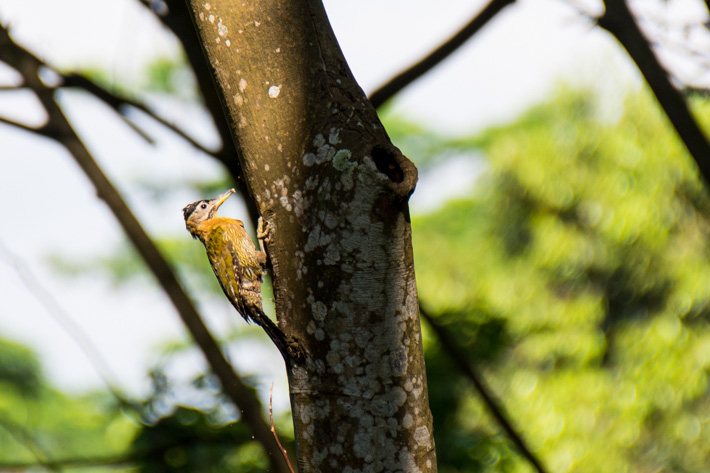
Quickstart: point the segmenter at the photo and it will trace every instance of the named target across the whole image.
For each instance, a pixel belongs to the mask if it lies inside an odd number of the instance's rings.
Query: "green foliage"
[[[159,369],[151,373],[154,387],[152,394],[142,403],[119,400],[104,393],[86,394],[72,397],[52,389],[42,376],[39,362],[31,351],[17,344],[0,340],[0,470],[36,470],[43,464],[50,469],[87,472],[121,471],[158,472],[203,472],[208,473],[231,472],[249,473],[268,470],[268,462],[263,451],[244,424],[235,421],[233,413],[229,411],[231,404],[222,396],[219,384],[212,375],[200,375],[188,386],[175,385]],[[282,424],[289,419],[279,419],[279,432],[287,432],[280,438],[292,450],[292,439]],[[176,404],[179,398],[191,398],[199,407]]]
[[[144,455],[138,471],[143,472],[163,472],[170,473],[203,471],[208,472],[252,472],[265,471],[268,465],[261,449],[252,442],[250,431],[242,423],[233,423],[225,425],[219,425],[204,412],[195,408],[179,407],[172,414],[159,420],[155,424],[146,426],[134,440],[132,447],[135,452],[149,452]]]
[[[105,394],[86,394],[76,397],[70,397],[51,388],[41,374],[40,366],[36,357],[30,350],[13,343],[0,340],[0,464],[10,463],[31,465],[40,462],[49,462],[100,456],[112,456],[124,451],[136,427],[121,411],[119,404]]]
[[[0,339],[0,392],[6,392],[15,391],[18,395],[30,398],[35,398],[39,395],[42,382],[39,362],[32,352],[24,346],[5,340]]]
[[[482,152],[490,165],[468,200],[451,203],[437,213],[412,219],[420,298],[468,351],[470,358],[487,377],[528,442],[552,471],[704,471],[710,459],[710,399],[707,373],[710,366],[710,269],[708,237],[710,201],[687,153],[650,96],[644,92],[628,98],[623,116],[614,124],[599,118],[595,101],[588,94],[566,90],[550,102],[534,108],[513,124],[492,129],[469,139],[443,140],[425,150]],[[475,396],[474,391],[438,349],[435,342],[426,345],[440,471],[530,471],[507,440],[489,433],[500,431]],[[692,104],[706,127],[710,126],[710,105],[696,98]]]
[[[184,57],[177,59],[165,57],[156,60],[147,66],[147,80],[146,89],[166,93],[183,98],[194,99],[197,95],[196,86],[193,74]]]

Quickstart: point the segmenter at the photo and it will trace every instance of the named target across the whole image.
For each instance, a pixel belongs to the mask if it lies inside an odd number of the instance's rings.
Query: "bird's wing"
[[[258,261],[254,245],[241,224],[229,222],[222,218],[222,222],[211,231],[209,241],[206,246],[210,262],[224,292],[238,311],[246,318],[250,315],[249,307],[255,305],[261,306],[261,267]]]
[[[225,294],[239,312],[243,312],[242,302],[239,296],[239,290],[241,286],[243,273],[238,251],[239,242],[234,237],[229,225],[221,225],[212,229],[210,236],[205,245],[210,262],[214,272]]]

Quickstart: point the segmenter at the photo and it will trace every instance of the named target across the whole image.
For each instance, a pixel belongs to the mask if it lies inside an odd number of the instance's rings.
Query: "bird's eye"
[[[205,203],[203,203],[200,205],[201,209],[205,209],[207,208],[207,204]]]

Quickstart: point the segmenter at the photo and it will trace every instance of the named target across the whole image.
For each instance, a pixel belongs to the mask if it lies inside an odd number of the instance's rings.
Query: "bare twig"
[[[0,116],[0,123],[12,126],[21,130],[42,135],[46,135],[42,127],[36,128],[30,126],[10,119]]]
[[[484,26],[505,7],[515,2],[515,0],[491,0],[489,4],[458,32],[418,62],[389,80],[370,95],[369,99],[374,107],[378,108],[403,89],[436,66],[462,45]]]
[[[424,309],[420,303],[420,314],[428,323],[436,335],[443,349],[455,363],[459,369],[472,383],[480,395],[492,415],[503,429],[522,455],[540,473],[547,473],[542,463],[532,452],[523,439],[521,434],[517,432],[511,421],[508,417],[502,404],[495,396],[484,380],[467,360],[466,356],[456,345],[443,327],[430,315]]]
[[[255,438],[267,452],[273,471],[286,473],[286,469],[282,462],[276,460],[280,451],[270,434],[269,428],[261,415],[262,404],[236,373],[226,359],[219,346],[209,332],[198,312],[181,286],[170,266],[133,214],[120,194],[98,165],[73,129],[61,109],[54,100],[54,90],[45,86],[38,77],[38,70],[44,66],[43,62],[13,42],[6,28],[0,26],[0,58],[21,73],[27,86],[35,92],[50,117],[45,128],[47,134],[66,148],[96,188],[97,194],[108,206],[121,225],[130,240],[167,295],[222,385],[224,391],[241,411],[242,419],[249,427]]]
[[[667,72],[660,63],[650,47],[649,43],[639,28],[624,0],[605,0],[606,11],[603,16],[599,18],[598,24],[615,36],[629,54],[640,70],[675,129],[681,139],[696,162],[701,173],[706,183],[710,183],[710,143],[691,113],[687,104],[678,90],[673,87]]]
[[[276,431],[273,419],[273,389],[274,385],[273,381],[270,388],[269,407],[269,411],[271,430],[276,441],[282,453],[284,459],[291,473],[295,473],[290,462],[287,451],[281,444]]]
[[[132,107],[146,114],[185,140],[192,146],[209,155],[215,155],[215,152],[206,148],[182,130],[150,109],[143,103],[137,100],[118,94],[105,88],[88,78],[78,74],[62,75],[64,86],[80,88],[90,93],[101,100],[125,118],[125,110],[126,106]],[[150,138],[145,136],[144,132],[138,131],[146,140],[150,142]],[[135,128],[137,128],[130,120],[126,120],[128,124]]]

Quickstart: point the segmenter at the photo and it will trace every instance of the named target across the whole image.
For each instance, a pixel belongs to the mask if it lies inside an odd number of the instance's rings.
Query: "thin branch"
[[[0,123],[12,126],[19,129],[32,133],[38,134],[46,136],[45,131],[43,128],[44,127],[36,128],[30,126],[13,120],[0,116]]]
[[[273,419],[273,390],[274,384],[273,381],[270,388],[269,407],[269,415],[270,419],[271,431],[282,453],[284,459],[289,469],[290,473],[295,473],[290,462],[287,451],[282,445],[280,441],[277,433],[275,427]]]
[[[125,106],[129,106],[138,110],[146,114],[187,141],[192,146],[209,155],[215,155],[214,151],[209,150],[175,125],[171,123],[150,109],[143,103],[109,90],[105,88],[88,78],[79,74],[74,73],[62,77],[64,81],[64,86],[80,88],[90,93],[101,100],[125,118]],[[146,137],[144,132],[140,131],[138,132],[149,141],[153,141],[148,137]],[[138,128],[129,120],[126,122],[135,129]]]
[[[378,108],[403,89],[439,64],[482,28],[505,7],[515,2],[515,0],[491,0],[489,4],[458,32],[418,62],[389,80],[370,95],[369,99],[374,107]]]
[[[6,28],[0,26],[0,58],[22,74],[27,84],[36,94],[49,115],[48,131],[54,139],[65,147],[95,187],[98,195],[108,206],[121,225],[130,240],[167,295],[222,385],[224,391],[241,411],[243,421],[249,426],[255,438],[267,452],[273,470],[285,473],[288,469],[277,459],[281,453],[270,434],[269,427],[261,416],[262,406],[260,401],[236,374],[207,328],[196,309],[178,281],[171,267],[133,214],[120,194],[107,177],[74,131],[61,109],[54,100],[54,91],[44,86],[37,76],[38,69],[44,66],[43,62],[13,42]]]
[[[636,64],[646,80],[679,136],[694,159],[706,183],[710,183],[710,143],[691,113],[686,102],[678,90],[672,85],[667,72],[659,62],[633,17],[631,12],[624,0],[605,0],[606,11],[603,16],[599,18],[598,23],[601,27],[609,31],[623,46]]]
[[[488,409],[515,445],[519,451],[539,473],[547,473],[542,463],[532,452],[523,439],[521,434],[517,432],[512,422],[506,413],[501,401],[497,399],[482,377],[478,374],[473,366],[469,363],[465,354],[458,348],[444,328],[430,315],[424,309],[420,304],[420,314],[428,323],[436,335],[443,349],[454,362],[459,369],[472,383],[482,398]]]

